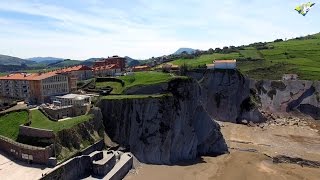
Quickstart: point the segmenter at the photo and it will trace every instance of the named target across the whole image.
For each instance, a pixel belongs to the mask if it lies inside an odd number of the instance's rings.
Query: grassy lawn
[[[11,139],[16,140],[18,136],[19,130],[19,126],[27,122],[28,118],[28,114],[26,111],[23,111],[19,112],[13,112],[0,117],[0,135],[7,137]]]
[[[267,44],[268,47],[274,47],[267,49],[259,50],[252,46],[247,46],[242,50],[237,53],[203,55],[193,59],[179,59],[172,62],[174,64],[180,65],[185,64],[194,67],[203,66],[210,63],[214,60],[221,59],[253,58],[253,61],[238,61],[237,66],[240,71],[251,78],[260,79],[281,79],[282,75],[288,73],[293,73],[298,74],[300,79],[311,80],[320,80],[320,33],[315,35],[315,39],[308,39],[298,40],[294,39],[281,42],[272,42]]]
[[[193,67],[204,66],[202,65],[210,64],[214,61],[212,60],[220,60],[231,59],[235,59],[240,57],[240,54],[238,53],[223,54],[213,53],[215,54],[207,55],[203,55],[194,59],[180,59],[170,62],[172,63],[180,66],[185,64]]]
[[[117,99],[115,100],[128,99],[137,99],[152,98],[160,98],[168,96],[172,96],[172,94],[157,94],[155,95],[115,95],[105,96],[101,98],[103,99],[112,100]]]
[[[89,120],[91,117],[91,115],[86,115],[77,117],[67,120],[59,122],[55,122],[50,120],[42,113],[38,110],[33,110],[31,111],[32,115],[32,120],[31,127],[44,129],[53,130],[55,133],[60,131],[64,129],[68,129],[76,125]]]
[[[263,54],[261,52],[254,48],[255,49],[249,48],[251,49],[241,50],[240,49],[240,53],[243,57],[247,58],[251,57],[249,58],[258,59],[263,59]]]
[[[171,74],[167,73],[151,71],[146,71],[148,72],[135,72],[134,75],[128,76],[122,76],[118,78],[122,80],[126,83],[123,87],[120,83],[114,82],[96,82],[96,87],[98,88],[102,88],[108,86],[112,87],[114,88],[111,94],[122,94],[124,90],[136,86],[141,86],[150,85],[168,82],[173,79],[178,78],[186,78],[188,77],[178,76],[172,76]]]
[[[117,82],[96,82],[96,88],[103,88],[109,86],[113,88],[112,92],[110,93],[113,94],[121,94],[123,92],[124,88],[121,83]]]
[[[169,73],[157,72],[152,71],[149,71],[145,72],[135,72],[133,76],[123,76],[118,79],[124,80],[126,88],[143,85],[157,84],[170,81],[173,77]]]

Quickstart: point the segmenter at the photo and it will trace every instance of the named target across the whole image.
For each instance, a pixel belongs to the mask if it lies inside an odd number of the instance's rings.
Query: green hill
[[[259,79],[281,79],[282,75],[286,73],[294,73],[298,74],[300,79],[313,80],[320,80],[320,33],[316,34],[284,41],[278,39],[274,42],[264,43],[257,43],[233,48],[230,52],[205,54],[193,59],[179,59],[172,62],[174,64],[181,65],[185,64],[194,67],[203,67],[207,64],[212,63],[213,60],[222,59],[237,59],[237,66],[240,71],[252,78]]]
[[[15,57],[4,55],[0,55],[0,65],[19,65],[19,66],[23,64],[29,65],[34,64],[36,64],[36,62],[29,60],[22,59]]]
[[[72,60],[66,59],[68,60],[65,60],[54,63],[47,65],[50,67],[63,67],[72,66],[79,65],[83,62],[81,61],[76,60]]]

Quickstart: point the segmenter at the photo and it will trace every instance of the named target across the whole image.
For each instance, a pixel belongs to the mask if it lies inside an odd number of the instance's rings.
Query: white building
[[[62,106],[83,106],[91,104],[91,97],[86,95],[72,94],[66,94],[68,95],[61,96],[57,96],[52,98],[53,101],[55,105]]]
[[[236,69],[236,60],[216,60],[212,62],[214,63],[212,64],[207,64],[207,69]]]

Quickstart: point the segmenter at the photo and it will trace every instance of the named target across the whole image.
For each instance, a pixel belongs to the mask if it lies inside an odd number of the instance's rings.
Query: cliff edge
[[[172,164],[182,160],[187,160],[194,159],[199,155],[213,155],[222,154],[228,151],[225,141],[220,131],[220,127],[209,115],[201,103],[201,89],[196,81],[189,79],[176,79],[168,83],[168,94],[157,96],[145,96],[145,98],[135,98],[135,96],[130,96],[120,99],[102,99],[99,103],[102,112],[105,129],[111,139],[129,150],[142,162],[156,164]]]

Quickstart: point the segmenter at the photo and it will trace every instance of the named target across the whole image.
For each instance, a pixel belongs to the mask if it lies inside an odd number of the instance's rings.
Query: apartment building
[[[120,68],[121,71],[124,71],[125,70],[125,66],[126,58],[121,57],[117,56],[111,56],[113,57],[109,57],[100,61],[96,61],[94,65],[94,68],[101,67],[105,67],[111,65],[115,65]]]
[[[110,76],[114,76],[118,73],[119,73],[123,72],[121,71],[121,67],[116,64],[112,64],[110,65],[102,66],[98,66],[93,68],[94,75],[100,77]]]
[[[56,70],[51,72],[43,73],[21,73],[11,74],[6,76],[0,77],[0,96],[8,98],[23,100],[32,103],[38,103],[49,102],[51,96],[61,95],[66,94],[70,92],[70,84],[73,84],[77,82],[69,82],[73,79],[65,73],[58,73]]]
[[[83,65],[79,65],[77,66],[76,66],[64,68],[57,70],[57,72],[64,73],[68,73],[75,77],[78,80],[76,81],[81,81],[86,80],[92,78],[93,78],[93,69],[87,66]]]

